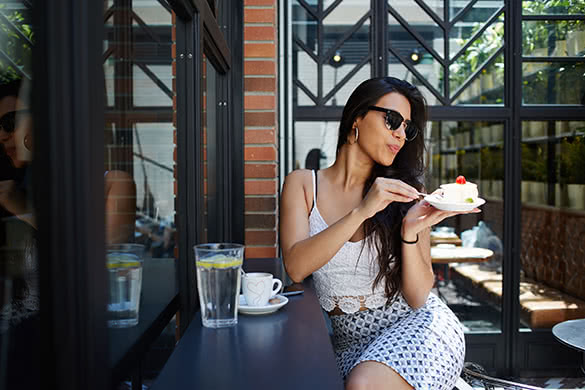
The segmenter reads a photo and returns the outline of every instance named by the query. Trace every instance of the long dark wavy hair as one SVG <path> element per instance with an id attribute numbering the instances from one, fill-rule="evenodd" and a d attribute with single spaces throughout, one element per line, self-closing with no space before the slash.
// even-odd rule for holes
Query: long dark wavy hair
<path id="1" fill-rule="evenodd" d="M 386 167 L 376 162 L 366 182 L 363 191 L 363 198 L 368 193 L 376 178 L 381 177 L 400 180 L 422 191 L 425 170 L 423 158 L 425 150 L 424 143 L 424 131 L 427 119 L 426 101 L 418 89 L 408 82 L 392 77 L 383 77 L 368 80 L 362 83 L 353 91 L 344 108 L 340 124 L 337 148 L 337 154 L 347 141 L 355 120 L 364 116 L 368 111 L 368 106 L 375 105 L 382 96 L 392 92 L 400 93 L 409 101 L 411 110 L 411 120 L 420 131 L 414 140 L 406 142 L 395 158 L 391 166 Z M 364 229 L 366 237 L 366 244 L 377 249 L 379 268 L 379 272 L 374 281 L 373 290 L 380 282 L 385 281 L 385 294 L 389 303 L 395 299 L 401 288 L 402 253 L 401 236 L 402 219 L 414 203 L 391 202 L 386 208 L 364 222 Z"/>

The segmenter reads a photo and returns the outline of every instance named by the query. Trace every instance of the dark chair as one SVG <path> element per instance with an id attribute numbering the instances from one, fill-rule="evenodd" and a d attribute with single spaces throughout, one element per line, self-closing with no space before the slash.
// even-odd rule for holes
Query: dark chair
<path id="1" fill-rule="evenodd" d="M 534 390 L 544 390 L 541 388 L 537 387 L 488 376 L 485 370 L 480 365 L 466 361 L 462 374 L 457 383 L 455 389 L 460 390 L 467 390 L 479 387 L 482 387 L 486 390 L 502 389 L 509 390 L 517 389 Z"/>

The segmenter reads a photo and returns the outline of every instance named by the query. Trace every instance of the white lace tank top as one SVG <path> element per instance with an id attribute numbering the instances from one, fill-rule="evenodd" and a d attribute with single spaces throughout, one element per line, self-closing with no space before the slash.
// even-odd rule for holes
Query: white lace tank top
<path id="1" fill-rule="evenodd" d="M 384 283 L 379 283 L 375 290 L 372 294 L 372 286 L 379 269 L 376 249 L 366 244 L 362 239 L 358 242 L 347 241 L 333 257 L 330 261 L 312 274 L 316 291 L 321 307 L 328 312 L 332 310 L 337 306 L 345 313 L 355 313 L 362 307 L 373 309 L 383 306 L 387 300 L 384 295 Z M 312 171 L 313 187 L 313 207 L 309 216 L 310 236 L 314 236 L 328 227 L 317 207 L 317 185 L 315 171 Z"/>

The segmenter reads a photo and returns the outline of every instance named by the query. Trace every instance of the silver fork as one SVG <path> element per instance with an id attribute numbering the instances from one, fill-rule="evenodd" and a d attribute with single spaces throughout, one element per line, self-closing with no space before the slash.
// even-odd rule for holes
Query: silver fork
<path id="1" fill-rule="evenodd" d="M 417 193 L 419 197 L 419 198 L 423 198 L 429 195 L 418 191 L 417 192 Z"/>

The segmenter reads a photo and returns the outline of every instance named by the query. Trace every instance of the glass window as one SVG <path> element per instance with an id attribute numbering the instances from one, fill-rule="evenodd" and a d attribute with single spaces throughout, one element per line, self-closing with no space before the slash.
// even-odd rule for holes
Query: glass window
<path id="1" fill-rule="evenodd" d="M 388 58 L 388 74 L 408 81 L 416 85 L 422 84 L 418 77 L 405 67 L 403 63 L 409 63 L 422 77 L 426 81 L 442 95 L 444 94 L 443 86 L 444 74 L 444 68 L 437 60 L 434 55 L 416 40 L 392 15 L 388 15 L 388 27 L 387 34 L 390 50 Z M 442 29 L 427 17 L 423 17 L 424 12 L 415 5 L 407 5 L 403 3 L 396 3 L 395 7 L 397 12 L 401 12 L 401 16 L 411 20 L 412 26 L 436 53 L 443 58 L 444 38 Z M 434 99 L 428 95 L 431 103 L 434 103 Z"/>
<path id="2" fill-rule="evenodd" d="M 370 10 L 370 4 L 345 1 L 337 4 L 326 0 L 323 5 L 326 14 L 320 21 L 310 5 L 293 0 L 291 11 L 292 16 L 293 46 L 293 79 L 296 85 L 294 97 L 296 106 L 324 105 L 331 106 L 342 106 L 358 84 L 371 77 L 370 44 L 371 20 L 367 15 Z M 320 41 L 317 31 L 319 25 L 322 36 Z M 320 66 L 320 57 L 327 58 Z M 323 74 L 319 80 L 319 66 Z"/>
<path id="3" fill-rule="evenodd" d="M 216 242 L 219 238 L 217 229 L 218 225 L 217 221 L 218 215 L 218 194 L 217 190 L 218 186 L 217 180 L 218 176 L 217 169 L 218 165 L 217 142 L 217 108 L 218 104 L 216 84 L 217 80 L 217 72 L 205 55 L 203 57 L 203 80 L 202 84 L 203 94 L 203 115 L 202 132 L 203 146 L 204 194 L 203 233 L 202 242 Z"/>
<path id="4" fill-rule="evenodd" d="M 585 104 L 585 62 L 525 62 L 522 66 L 522 104 Z"/>
<path id="5" fill-rule="evenodd" d="M 569 14 L 574 15 L 581 14 L 582 19 L 550 20 L 523 20 L 522 25 L 522 33 L 523 55 L 531 59 L 525 59 L 522 68 L 522 104 L 585 104 L 585 62 L 582 58 L 585 54 L 585 6 L 580 2 L 550 1 L 523 1 L 523 7 L 524 15 L 551 15 L 558 14 L 565 15 Z"/>
<path id="6" fill-rule="evenodd" d="M 172 20 L 172 12 L 156 0 L 142 0 L 122 5 L 118 4 L 106 9 L 107 20 L 105 25 L 104 58 L 105 92 L 107 98 L 104 155 L 105 210 L 107 257 L 107 266 L 109 278 L 108 324 L 110 328 L 110 353 L 114 367 L 143 333 L 152 326 L 156 319 L 177 292 L 175 280 L 176 250 L 175 200 L 177 184 L 176 145 L 176 124 L 173 119 L 174 86 Z M 156 364 L 143 367 L 146 382 L 156 373 Z M 152 347 L 151 353 L 165 356 L 168 352 L 161 348 Z M 172 349 L 174 336 L 165 332 L 163 336 L 171 337 L 171 342 L 157 341 Z M 153 358 L 146 361 L 161 361 Z"/>
<path id="7" fill-rule="evenodd" d="M 525 121 L 522 125 L 522 180 L 521 184 L 522 212 L 521 227 L 522 231 L 520 304 L 521 308 L 520 327 L 524 329 L 550 328 L 560 321 L 583 317 L 583 312 L 577 308 L 585 299 L 585 248 L 582 238 L 585 232 L 585 121 Z"/>
<path id="8" fill-rule="evenodd" d="M 502 51 L 504 43 L 504 20 L 502 15 L 498 21 L 492 24 L 478 37 L 473 42 L 450 66 L 450 80 L 451 94 L 456 94 L 458 89 L 477 71 L 484 68 L 480 75 L 476 81 L 480 85 L 486 87 L 480 89 L 489 90 L 499 86 L 499 91 L 496 93 L 499 98 L 501 103 L 504 93 L 503 88 L 503 75 L 504 71 L 503 62 L 503 54 L 495 54 Z M 469 97 L 467 100 L 472 101 L 479 98 L 477 103 L 496 103 L 493 101 L 488 101 L 484 92 L 483 100 L 480 91 L 474 89 L 472 83 L 472 88 L 468 91 Z M 475 24 L 474 32 L 478 32 L 482 24 Z M 493 55 L 497 55 L 496 61 L 489 61 Z M 490 91 L 492 96 L 496 91 Z M 477 80 L 482 77 L 485 80 Z"/>
<path id="9" fill-rule="evenodd" d="M 34 129 L 30 113 L 32 77 L 31 62 L 34 51 L 35 38 L 32 23 L 31 1 L 0 1 L 0 217 L 0 388 L 40 388 L 40 322 L 39 307 L 40 299 L 37 251 L 37 228 L 33 200 L 33 182 L 32 178 Z"/>
<path id="10" fill-rule="evenodd" d="M 553 20 L 541 21 L 523 21 L 523 56 L 529 56 L 540 57 L 544 56 L 563 57 L 581 57 L 585 55 L 585 16 L 583 20 L 569 20 L 557 21 Z"/>
<path id="11" fill-rule="evenodd" d="M 335 160 L 339 127 L 339 122 L 334 121 L 330 122 L 304 122 L 296 121 L 295 126 L 294 149 L 295 153 L 294 160 L 294 169 L 322 169 L 331 166 Z"/>
<path id="12" fill-rule="evenodd" d="M 479 29 L 485 26 L 488 21 L 497 14 L 500 9 L 504 4 L 503 0 L 496 1 L 492 0 L 480 0 L 475 3 L 473 7 L 464 14 L 454 25 L 449 34 L 450 56 L 452 57 L 467 44 L 470 40 L 474 38 Z M 450 4 L 450 13 L 453 17 L 458 13 L 462 11 L 463 7 L 467 5 L 466 2 L 455 1 Z M 504 36 L 499 36 L 500 39 Z"/>
<path id="13" fill-rule="evenodd" d="M 554 0 L 525 0 L 522 2 L 523 14 L 526 15 L 555 15 L 578 14 L 585 14 L 585 4 L 579 1 L 561 0 L 562 1 Z"/>
<path id="14" fill-rule="evenodd" d="M 482 121 L 474 122 L 443 122 L 430 122 L 427 132 L 429 157 L 429 173 L 426 186 L 429 191 L 435 191 L 441 184 L 454 182 L 459 175 L 463 175 L 467 181 L 478 185 L 479 195 L 487 201 L 482 207 L 482 213 L 457 216 L 446 220 L 431 233 L 431 254 L 437 280 L 435 291 L 449 306 L 459 318 L 467 333 L 481 333 L 501 331 L 502 297 L 503 215 L 504 206 L 503 193 L 504 169 L 503 146 L 504 124 L 499 122 Z M 471 261 L 458 261 L 450 250 L 458 251 L 459 245 L 478 259 Z"/>

